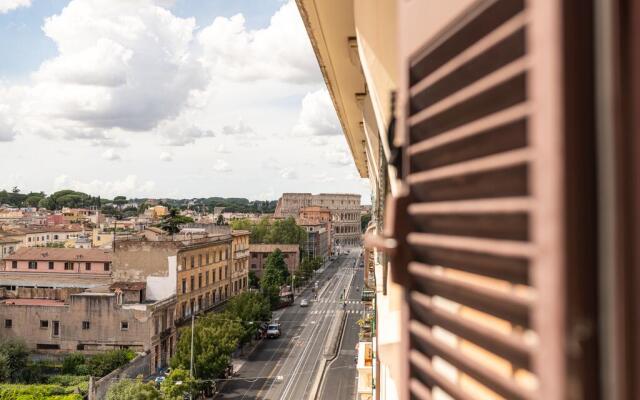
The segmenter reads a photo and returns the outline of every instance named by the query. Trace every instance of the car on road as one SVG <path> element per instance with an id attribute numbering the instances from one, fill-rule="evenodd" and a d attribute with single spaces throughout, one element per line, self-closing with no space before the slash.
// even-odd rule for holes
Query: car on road
<path id="1" fill-rule="evenodd" d="M 310 304 L 309 303 L 308 299 L 302 299 L 300 303 L 300 307 L 306 307 Z"/>
<path id="2" fill-rule="evenodd" d="M 281 334 L 280 325 L 279 323 L 272 323 L 268 325 L 266 333 L 266 337 L 269 338 L 276 338 L 280 337 Z"/>

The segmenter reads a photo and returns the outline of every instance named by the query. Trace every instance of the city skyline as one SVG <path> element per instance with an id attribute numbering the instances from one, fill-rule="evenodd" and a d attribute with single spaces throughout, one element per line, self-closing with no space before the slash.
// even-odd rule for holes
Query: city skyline
<path id="1" fill-rule="evenodd" d="M 361 194 L 364 202 L 369 202 L 369 183 L 358 175 L 294 1 L 234 2 L 156 1 L 108 2 L 81 0 L 59 1 L 5 1 L 0 8 L 0 53 L 6 61 L 0 68 L 0 150 L 1 188 L 19 187 L 23 192 L 71 189 L 106 197 L 116 196 L 161 198 L 244 197 L 253 200 L 275 199 L 283 192 L 349 192 Z"/>

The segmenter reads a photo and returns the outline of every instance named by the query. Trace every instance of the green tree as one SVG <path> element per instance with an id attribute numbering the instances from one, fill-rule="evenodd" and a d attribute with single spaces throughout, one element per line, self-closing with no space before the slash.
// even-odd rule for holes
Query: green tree
<path id="1" fill-rule="evenodd" d="M 268 233 L 264 239 L 265 243 L 280 244 L 296 244 L 303 246 L 307 239 L 307 233 L 304 229 L 297 225 L 293 217 L 282 220 L 276 220 L 271 226 Z"/>
<path id="2" fill-rule="evenodd" d="M 261 281 L 264 286 L 271 286 L 280 287 L 286 283 L 289 276 L 289 272 L 286 265 L 282 251 L 277 248 L 272 252 L 270 253 L 266 260 L 263 275 Z"/>
<path id="3" fill-rule="evenodd" d="M 248 274 L 248 283 L 249 287 L 254 288 L 258 288 L 260 280 L 259 279 L 255 273 L 254 271 L 249 271 Z"/>
<path id="4" fill-rule="evenodd" d="M 220 314 L 211 314 L 197 320 L 194 331 L 193 353 L 194 357 L 194 376 L 200 379 L 210 379 L 220 377 L 231 361 L 231 355 L 237 348 L 240 338 L 244 332 L 243 328 L 238 322 L 230 321 L 227 316 Z M 182 329 L 177 345 L 176 354 L 170 361 L 173 368 L 189 369 L 191 352 L 191 327 Z"/>
<path id="5" fill-rule="evenodd" d="M 111 385 L 107 391 L 105 399 L 108 400 L 121 400 L 125 399 L 130 400 L 159 400 L 162 398 L 160 393 L 153 385 L 153 383 L 145 383 L 138 379 L 135 380 L 126 379 L 115 382 Z"/>
<path id="6" fill-rule="evenodd" d="M 169 212 L 169 214 L 162 219 L 162 221 L 157 225 L 166 232 L 170 234 L 174 234 L 180 232 L 180 225 L 194 222 L 191 217 L 183 216 L 178 213 L 178 209 L 172 208 Z"/>
<path id="7" fill-rule="evenodd" d="M 161 385 L 161 391 L 165 399 L 172 400 L 183 400 L 186 396 L 190 395 L 195 398 L 198 391 L 197 381 L 189 376 L 189 371 L 179 368 L 177 368 L 172 370 L 165 380 Z"/>
<path id="8" fill-rule="evenodd" d="M 85 364 L 86 360 L 85 355 L 78 353 L 71 353 L 64 357 L 62 365 L 62 373 L 71 375 L 78 374 L 78 367 Z"/>
<path id="9" fill-rule="evenodd" d="M 3 360 L 0 364 L 0 369 L 6 369 L 0 372 L 0 376 L 6 376 L 10 382 L 22 382 L 26 380 L 27 371 L 28 355 L 29 353 L 26 346 L 23 341 L 17 340 L 4 340 L 0 342 L 0 356 Z"/>
<path id="10" fill-rule="evenodd" d="M 242 326 L 244 330 L 244 334 L 240 338 L 240 344 L 248 343 L 257 331 L 261 322 L 269 321 L 271 318 L 271 306 L 269 301 L 266 297 L 259 293 L 253 292 L 245 292 L 236 296 L 229 301 L 225 308 L 225 313 L 230 319 L 237 320 Z"/>
<path id="11" fill-rule="evenodd" d="M 124 196 L 116 196 L 115 198 L 114 196 L 113 203 L 115 204 L 119 207 L 121 207 L 125 204 L 127 203 L 127 198 Z"/>
<path id="12" fill-rule="evenodd" d="M 42 193 L 29 193 L 25 199 L 24 200 L 24 205 L 28 206 L 29 207 L 38 207 L 40 201 L 44 199 L 45 197 L 44 193 L 40 192 Z"/>

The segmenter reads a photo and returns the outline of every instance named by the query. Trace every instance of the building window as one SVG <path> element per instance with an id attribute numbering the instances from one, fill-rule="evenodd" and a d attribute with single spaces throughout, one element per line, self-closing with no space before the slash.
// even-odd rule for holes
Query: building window
<path id="1" fill-rule="evenodd" d="M 202 273 L 199 273 L 198 278 L 198 288 L 201 288 L 202 286 Z"/>
<path id="2" fill-rule="evenodd" d="M 182 260 L 182 268 L 186 268 L 187 264 L 186 257 L 183 257 Z"/>
<path id="3" fill-rule="evenodd" d="M 53 325 L 53 329 L 52 336 L 57 337 L 60 335 L 60 322 L 58 321 L 52 321 Z"/>
<path id="4" fill-rule="evenodd" d="M 190 261 L 190 265 L 192 269 L 195 267 L 195 257 L 193 256 L 191 256 Z"/>
<path id="5" fill-rule="evenodd" d="M 67 270 L 73 270 L 73 262 L 65 262 L 64 265 L 64 269 Z"/>
<path id="6" fill-rule="evenodd" d="M 58 235 L 55 235 L 53 236 L 54 240 L 58 240 L 59 239 Z"/>
<path id="7" fill-rule="evenodd" d="M 12 261 L 12 269 L 17 269 L 18 264 L 17 261 L 13 260 L 15 261 Z"/>
<path id="8" fill-rule="evenodd" d="M 121 321 L 120 327 L 121 331 L 127 331 L 129 327 L 128 321 Z"/>
<path id="9" fill-rule="evenodd" d="M 12 328 L 12 320 L 10 319 L 5 319 L 5 325 L 4 323 L 5 328 Z"/>
<path id="10" fill-rule="evenodd" d="M 198 255 L 198 267 L 201 267 L 202 265 L 202 255 L 200 255 L 202 254 Z"/>
<path id="11" fill-rule="evenodd" d="M 193 291 L 194 291 L 195 287 L 194 282 L 195 282 L 195 278 L 196 277 L 192 276 L 190 278 L 190 290 Z"/>
<path id="12" fill-rule="evenodd" d="M 37 269 L 37 262 L 35 261 L 29 261 L 28 264 L 28 269 Z"/>
<path id="13" fill-rule="evenodd" d="M 186 278 L 183 278 L 182 281 L 182 294 L 185 294 L 186 292 Z"/>
<path id="14" fill-rule="evenodd" d="M 209 264 L 210 262 L 210 255 L 208 252 L 206 255 L 206 264 Z"/>
<path id="15" fill-rule="evenodd" d="M 89 330 L 90 328 L 90 321 L 82 321 L 82 329 L 85 330 Z"/>
<path id="16" fill-rule="evenodd" d="M 54 268 L 54 263 L 53 261 L 49 261 L 48 264 L 48 268 L 49 270 L 53 270 Z"/>
<path id="17" fill-rule="evenodd" d="M 257 265 L 254 263 L 251 264 L 251 269 L 257 269 Z"/>
<path id="18" fill-rule="evenodd" d="M 206 271 L 205 278 L 205 285 L 207 285 L 208 287 L 209 283 L 209 271 Z"/>
<path id="19" fill-rule="evenodd" d="M 86 262 L 85 265 L 85 270 L 90 271 L 91 269 L 91 264 L 90 262 Z"/>
<path id="20" fill-rule="evenodd" d="M 110 267 L 111 263 L 107 262 L 105 262 L 104 265 L 104 271 L 108 272 L 109 270 L 110 272 Z"/>
<path id="21" fill-rule="evenodd" d="M 49 321 L 47 320 L 40 320 L 40 328 L 43 329 L 48 329 L 49 325 Z"/>

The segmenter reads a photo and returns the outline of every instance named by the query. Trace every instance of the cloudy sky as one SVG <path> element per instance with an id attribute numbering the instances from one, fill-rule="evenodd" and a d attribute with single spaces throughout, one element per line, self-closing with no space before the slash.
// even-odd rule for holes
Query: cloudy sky
<path id="1" fill-rule="evenodd" d="M 231 196 L 273 200 L 286 191 L 361 193 L 365 204 L 369 202 L 368 182 L 358 177 L 294 0 L 0 0 L 0 188 L 19 187 L 22 191 L 70 188 L 108 197 L 119 195 L 134 197 L 182 197 Z"/>

